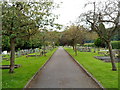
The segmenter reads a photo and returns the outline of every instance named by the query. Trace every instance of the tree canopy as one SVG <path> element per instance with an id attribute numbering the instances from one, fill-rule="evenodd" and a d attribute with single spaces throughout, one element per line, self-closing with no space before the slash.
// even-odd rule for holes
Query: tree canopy
<path id="1" fill-rule="evenodd" d="M 53 23 L 56 18 L 57 17 L 53 14 L 52 13 L 52 9 L 56 8 L 58 6 L 54 4 L 53 1 L 45 0 L 40 1 L 42 2 L 6 2 L 8 1 L 2 2 L 2 29 L 3 29 L 2 33 L 4 38 L 3 39 L 3 40 L 5 44 L 6 42 L 8 46 L 9 44 L 10 43 L 11 58 L 10 59 L 10 72 L 13 72 L 14 67 L 15 51 L 15 46 L 16 42 L 17 42 L 22 39 L 26 40 L 30 38 L 31 36 L 35 35 L 35 34 L 40 32 L 40 30 L 44 30 L 51 26 L 52 28 L 54 25 L 54 23 Z M 5 42 L 5 39 L 7 40 L 9 40 Z M 9 43 L 7 42 L 9 41 Z M 5 36 L 7 37 L 4 37 Z"/>

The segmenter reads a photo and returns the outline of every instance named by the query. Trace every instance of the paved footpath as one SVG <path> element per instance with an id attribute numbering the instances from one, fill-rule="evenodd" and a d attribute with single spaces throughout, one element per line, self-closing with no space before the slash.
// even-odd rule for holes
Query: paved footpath
<path id="1" fill-rule="evenodd" d="M 51 58 L 50 60 L 45 66 L 37 75 L 34 80 L 33 79 L 30 85 L 29 88 L 99 88 L 99 86 L 88 76 L 87 75 L 72 59 L 65 50 L 61 47 L 54 53 L 54 54 Z"/>

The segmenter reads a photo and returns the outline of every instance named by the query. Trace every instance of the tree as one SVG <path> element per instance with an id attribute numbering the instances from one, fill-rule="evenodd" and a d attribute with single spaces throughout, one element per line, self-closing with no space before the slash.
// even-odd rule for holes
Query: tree
<path id="1" fill-rule="evenodd" d="M 114 60 L 113 52 L 112 51 L 111 40 L 112 36 L 114 36 L 120 28 L 119 18 L 120 14 L 119 9 L 120 11 L 120 2 L 113 0 L 115 1 L 109 1 L 111 0 L 104 2 L 106 3 L 99 2 L 97 5 L 94 1 L 93 3 L 94 7 L 94 10 L 91 10 L 86 13 L 85 13 L 81 15 L 82 17 L 80 18 L 85 18 L 84 22 L 85 21 L 88 22 L 91 26 L 91 30 L 95 31 L 98 35 L 107 45 L 109 49 L 110 56 L 112 65 L 112 70 L 115 71 L 117 70 Z"/>
<path id="2" fill-rule="evenodd" d="M 8 36 L 2 36 L 2 50 L 10 50 L 10 45 L 9 41 L 10 41 Z"/>
<path id="3" fill-rule="evenodd" d="M 64 44 L 71 45 L 72 46 L 74 51 L 75 51 L 75 55 L 77 55 L 77 44 L 84 44 L 86 37 L 86 29 L 82 26 L 78 26 L 72 25 L 68 27 L 64 33 L 61 38 L 61 40 Z"/>
<path id="4" fill-rule="evenodd" d="M 86 41 L 84 42 L 90 43 L 94 42 L 95 39 L 99 37 L 98 36 L 96 32 L 92 32 L 88 30 L 87 29 L 86 37 Z"/>
<path id="5" fill-rule="evenodd" d="M 3 2 L 2 7 L 2 21 L 3 25 L 2 23 L 3 30 L 2 34 L 8 36 L 10 40 L 10 49 L 11 53 L 10 60 L 10 71 L 8 72 L 13 73 L 14 71 L 14 65 L 15 63 L 14 64 L 15 54 L 15 43 L 17 38 L 23 39 L 28 38 L 29 40 L 30 36 L 31 36 L 38 32 L 38 30 L 41 26 L 42 27 L 47 24 L 52 24 L 49 21 L 48 17 L 50 17 L 52 13 L 50 12 L 53 7 L 53 2 L 51 2 L 47 0 L 40 2 L 14 2 L 10 3 L 6 2 Z"/>
<path id="6" fill-rule="evenodd" d="M 59 45 L 60 32 L 54 31 L 49 31 L 48 34 L 48 40 L 47 38 L 48 42 L 52 45 L 53 49 L 55 45 Z"/>

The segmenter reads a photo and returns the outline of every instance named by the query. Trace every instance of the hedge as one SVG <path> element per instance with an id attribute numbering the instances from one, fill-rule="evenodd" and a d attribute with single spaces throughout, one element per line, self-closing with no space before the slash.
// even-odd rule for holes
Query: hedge
<path id="1" fill-rule="evenodd" d="M 113 49 L 120 49 L 120 41 L 113 41 L 111 42 Z M 94 43 L 85 43 L 84 46 L 93 47 L 94 47 Z"/>
<path id="2" fill-rule="evenodd" d="M 113 41 L 111 42 L 113 49 L 120 49 L 120 41 Z"/>

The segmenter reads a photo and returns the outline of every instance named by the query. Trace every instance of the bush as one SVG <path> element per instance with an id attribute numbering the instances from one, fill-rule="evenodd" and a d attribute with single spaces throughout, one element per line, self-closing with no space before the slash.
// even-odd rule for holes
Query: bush
<path id="1" fill-rule="evenodd" d="M 104 48 L 106 46 L 104 41 L 99 38 L 95 40 L 94 45 L 98 47 L 103 47 Z"/>
<path id="2" fill-rule="evenodd" d="M 115 49 L 120 49 L 120 41 L 112 41 L 111 44 L 112 44 L 112 48 Z M 84 46 L 85 46 L 88 47 L 86 46 L 90 47 L 94 47 L 95 46 L 94 43 L 85 43 Z"/>

